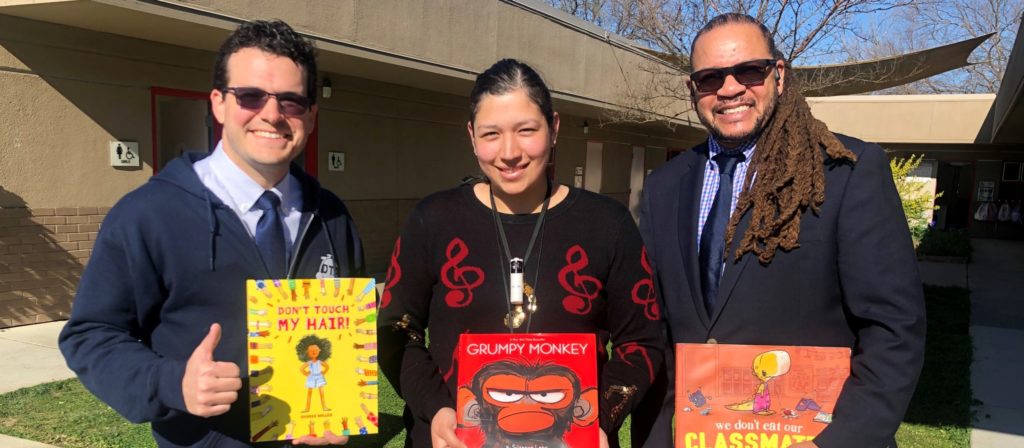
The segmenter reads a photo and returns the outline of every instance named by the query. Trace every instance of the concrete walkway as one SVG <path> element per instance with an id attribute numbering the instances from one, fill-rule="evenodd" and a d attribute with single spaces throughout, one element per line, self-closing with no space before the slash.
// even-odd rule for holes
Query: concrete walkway
<path id="1" fill-rule="evenodd" d="M 51 445 L 41 443 L 12 437 L 0 434 L 0 446 L 7 448 L 58 448 Z"/>
<path id="2" fill-rule="evenodd" d="M 3 360 L 4 368 L 0 370 L 0 394 L 42 383 L 75 377 L 74 373 L 67 368 L 57 346 L 57 337 L 65 321 L 47 323 L 0 329 L 0 360 Z"/>
<path id="3" fill-rule="evenodd" d="M 975 407 L 976 419 L 971 438 L 971 448 L 1024 447 L 1024 385 L 1020 382 L 1024 375 L 1024 241 L 1013 241 L 974 239 L 972 261 L 968 267 L 968 285 L 971 290 L 972 307 L 970 332 L 973 338 L 974 358 L 971 370 L 971 383 L 975 399 L 983 403 Z"/>

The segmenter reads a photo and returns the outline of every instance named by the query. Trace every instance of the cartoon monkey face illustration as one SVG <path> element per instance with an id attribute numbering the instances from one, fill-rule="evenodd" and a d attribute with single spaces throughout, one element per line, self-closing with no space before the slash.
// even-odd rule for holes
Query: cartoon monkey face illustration
<path id="1" fill-rule="evenodd" d="M 536 442 L 560 441 L 572 425 L 587 426 L 597 421 L 598 394 L 595 388 L 581 389 L 577 375 L 567 367 L 551 364 L 541 364 L 511 361 L 499 361 L 485 366 L 476 373 L 469 386 L 460 388 L 460 400 L 459 419 L 462 426 L 469 427 L 480 426 L 487 439 L 487 446 L 498 446 Z"/>

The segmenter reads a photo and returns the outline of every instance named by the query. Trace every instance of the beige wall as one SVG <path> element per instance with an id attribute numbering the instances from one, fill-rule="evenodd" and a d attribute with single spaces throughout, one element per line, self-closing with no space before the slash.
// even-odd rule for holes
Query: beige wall
<path id="1" fill-rule="evenodd" d="M 456 185 L 462 177 L 479 172 L 471 150 L 465 128 L 467 102 L 465 98 L 355 78 L 332 76 L 335 94 L 320 103 L 319 165 L 321 183 L 348 200 L 421 198 L 425 191 L 434 191 Z M 346 172 L 333 172 L 326 170 L 329 151 L 345 152 Z"/>
<path id="2" fill-rule="evenodd" d="M 281 18 L 301 31 L 387 52 L 448 69 L 481 72 L 499 59 L 510 57 L 521 59 L 534 65 L 554 90 L 580 95 L 589 99 L 622 104 L 626 82 L 642 86 L 649 75 L 638 67 L 650 59 L 634 51 L 629 51 L 525 9 L 499 0 L 449 0 L 445 1 L 409 0 L 382 0 L 374 1 L 336 0 L 328 2 L 270 2 L 263 0 L 193 0 L 176 2 L 187 8 L 197 8 L 232 17 L 253 18 Z M 671 110 L 686 110 L 676 103 Z"/>
<path id="3" fill-rule="evenodd" d="M 969 144 L 974 142 L 994 100 L 994 95 L 989 94 L 973 95 L 877 95 L 847 96 L 807 99 L 814 115 L 827 124 L 830 130 L 873 142 L 902 143 Z"/>
<path id="4" fill-rule="evenodd" d="M 559 138 L 556 151 L 555 170 L 554 176 L 556 181 L 568 185 L 574 185 L 575 171 L 576 167 L 586 167 L 586 140 L 582 138 L 567 136 L 563 134 Z"/>
<path id="5" fill-rule="evenodd" d="M 630 190 L 630 170 L 632 158 L 632 145 L 618 142 L 604 142 L 603 161 L 602 185 L 600 192 L 619 199 L 624 203 L 628 203 L 628 197 Z"/>
<path id="6" fill-rule="evenodd" d="M 180 88 L 207 89 L 209 83 L 209 62 L 210 54 L 185 49 L 9 17 L 0 15 L 0 116 L 5 141 L 9 142 L 0 165 L 0 185 L 19 198 L 21 205 L 33 208 L 92 206 L 110 206 L 124 193 L 145 181 L 151 174 L 150 164 L 152 156 L 149 86 L 154 85 Z M 142 163 L 142 169 L 116 169 L 109 166 L 109 140 L 138 141 Z M 18 206 L 17 202 L 7 200 L 1 206 Z"/>

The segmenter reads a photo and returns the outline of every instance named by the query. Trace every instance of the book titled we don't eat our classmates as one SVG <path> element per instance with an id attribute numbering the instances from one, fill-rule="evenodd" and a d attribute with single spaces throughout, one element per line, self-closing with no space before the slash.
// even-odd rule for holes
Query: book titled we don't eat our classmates
<path id="1" fill-rule="evenodd" d="M 783 448 L 800 442 L 812 440 L 831 422 L 835 404 L 850 371 L 850 349 L 843 347 L 824 347 L 706 344 L 676 344 L 676 391 L 675 448 L 704 448 L 727 447 L 748 448 L 771 447 Z"/>
<path id="2" fill-rule="evenodd" d="M 328 278 L 324 279 L 272 279 L 247 281 L 247 313 L 250 420 L 251 442 L 289 440 L 307 435 L 322 436 L 326 430 L 335 434 L 355 436 L 378 433 L 378 383 L 376 317 L 377 306 L 375 282 L 372 278 Z"/>

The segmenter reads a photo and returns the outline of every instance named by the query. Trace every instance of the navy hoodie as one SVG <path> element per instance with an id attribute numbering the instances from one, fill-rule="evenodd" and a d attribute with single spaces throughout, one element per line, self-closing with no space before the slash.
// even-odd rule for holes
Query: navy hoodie
<path id="1" fill-rule="evenodd" d="M 58 344 L 70 367 L 90 391 L 132 422 L 152 422 L 153 435 L 161 447 L 196 446 L 249 446 L 246 346 L 246 279 L 269 277 L 254 241 L 236 214 L 202 185 L 191 164 L 204 155 L 188 154 L 174 161 L 144 185 L 126 195 L 113 208 L 104 221 L 77 292 L 70 319 L 60 335 Z M 365 275 L 361 244 L 349 213 L 341 201 L 294 165 L 291 173 L 301 181 L 303 202 L 302 218 L 289 269 L 289 278 L 302 278 Z M 182 379 L 188 358 L 208 332 L 212 323 L 221 323 L 223 333 L 213 359 L 234 362 L 242 369 L 243 389 L 228 413 L 207 419 L 187 413 L 182 394 Z"/>

